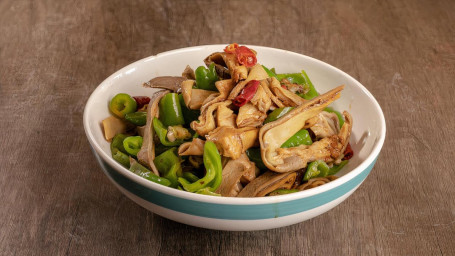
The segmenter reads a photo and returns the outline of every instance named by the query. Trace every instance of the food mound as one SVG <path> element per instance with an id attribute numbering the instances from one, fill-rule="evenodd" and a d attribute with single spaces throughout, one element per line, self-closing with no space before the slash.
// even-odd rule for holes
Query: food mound
<path id="1" fill-rule="evenodd" d="M 341 114 L 328 106 L 338 98 L 344 86 L 339 86 L 323 94 L 319 95 L 305 72 L 280 74 L 257 63 L 256 52 L 248 47 L 230 44 L 223 51 L 213 53 L 203 60 L 206 66 L 200 66 L 194 71 L 188 65 L 181 76 L 170 76 L 156 77 L 145 83 L 145 87 L 162 89 L 150 91 L 154 95 L 133 97 L 124 93 L 117 94 L 109 103 L 109 109 L 113 115 L 102 121 L 105 138 L 111 142 L 112 157 L 132 172 L 153 182 L 185 191 L 208 195 L 235 197 L 255 197 L 288 194 L 322 185 L 337 178 L 335 174 L 346 165 L 353 154 L 349 142 L 353 121 L 349 113 L 345 111 Z"/>

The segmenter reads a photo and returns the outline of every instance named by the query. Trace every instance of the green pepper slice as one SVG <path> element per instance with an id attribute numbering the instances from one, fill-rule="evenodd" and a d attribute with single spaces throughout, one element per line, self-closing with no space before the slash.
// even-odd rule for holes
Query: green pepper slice
<path id="1" fill-rule="evenodd" d="M 176 187 L 179 185 L 178 180 L 179 177 L 182 176 L 182 171 L 181 164 L 179 163 L 171 166 L 171 167 L 167 174 L 163 176 L 171 181 L 171 186 L 175 188 Z"/>
<path id="2" fill-rule="evenodd" d="M 182 173 L 184 174 L 182 175 L 183 177 L 184 178 L 189 181 L 191 182 L 195 182 L 200 179 L 198 178 L 200 177 L 198 177 L 194 174 L 191 172 L 187 171 Z"/>
<path id="3" fill-rule="evenodd" d="M 162 175 L 166 175 L 167 173 L 174 164 L 180 164 L 180 160 L 178 156 L 177 155 L 177 147 L 173 147 L 155 157 L 154 162 L 154 163 L 158 170 Z"/>
<path id="4" fill-rule="evenodd" d="M 277 108 L 270 113 L 264 121 L 264 124 L 274 121 L 282 117 L 291 111 L 295 107 L 285 107 L 283 108 Z"/>
<path id="5" fill-rule="evenodd" d="M 131 165 L 129 169 L 129 170 L 137 175 L 142 177 L 153 182 L 166 186 L 170 186 L 171 182 L 167 179 L 156 175 L 148 169 L 140 164 L 136 161 L 134 161 Z"/>
<path id="6" fill-rule="evenodd" d="M 185 123 L 188 124 L 192 122 L 193 121 L 198 120 L 198 118 L 200 114 L 200 110 L 192 110 L 187 107 L 185 103 L 183 98 L 183 94 L 179 94 L 178 96 L 182 111 Z"/>
<path id="7" fill-rule="evenodd" d="M 196 83 L 196 88 L 201 89 L 213 91 L 217 91 L 217 89 L 215 85 L 215 82 L 219 80 L 218 76 L 215 69 L 215 64 L 211 63 L 207 69 L 203 66 L 199 66 L 195 71 Z"/>
<path id="8" fill-rule="evenodd" d="M 303 94 L 297 94 L 301 97 L 308 100 L 312 99 L 318 96 L 319 95 L 311 81 L 308 76 L 304 70 L 301 71 L 301 73 L 296 73 L 276 74 L 276 73 L 274 69 L 269 69 L 264 66 L 263 67 L 266 72 L 270 77 L 274 77 L 278 80 L 280 81 L 283 79 L 287 79 L 289 82 L 298 84 L 302 85 L 307 89 L 308 89 L 307 93 Z"/>
<path id="9" fill-rule="evenodd" d="M 142 126 L 146 124 L 146 122 L 147 112 L 136 112 L 132 113 L 129 113 L 125 114 L 124 118 L 128 121 L 137 126 Z"/>
<path id="10" fill-rule="evenodd" d="M 177 93 L 168 93 L 160 100 L 159 105 L 159 118 L 165 127 L 185 124 L 185 123 L 178 95 Z"/>
<path id="11" fill-rule="evenodd" d="M 127 152 L 124 147 L 123 144 L 124 139 L 128 137 L 128 135 L 122 134 L 119 134 L 115 135 L 110 145 L 111 153 L 113 159 L 125 167 L 129 168 L 130 164 L 129 159 L 129 155 L 128 157 Z"/>
<path id="12" fill-rule="evenodd" d="M 217 193 L 211 191 L 209 187 L 204 188 L 200 189 L 194 193 L 199 194 L 200 194 L 212 196 L 218 196 L 220 197 L 221 195 Z"/>
<path id="13" fill-rule="evenodd" d="M 342 169 L 348 162 L 348 160 L 346 160 L 342 161 L 339 165 L 334 165 L 334 166 L 330 168 L 325 162 L 321 160 L 317 160 L 309 164 L 306 172 L 303 179 L 305 181 L 307 181 L 312 178 L 319 177 L 325 177 L 330 175 L 334 175 Z"/>
<path id="14" fill-rule="evenodd" d="M 116 148 L 123 153 L 127 154 L 127 152 L 124 147 L 123 144 L 124 139 L 128 137 L 128 135 L 124 134 L 118 134 L 114 136 L 110 145 L 111 153 L 115 147 Z"/>
<path id="15" fill-rule="evenodd" d="M 137 154 L 140 150 L 142 146 L 143 140 L 144 139 L 140 136 L 132 136 L 125 138 L 123 141 L 123 146 L 128 154 L 132 156 L 137 156 Z"/>
<path id="16" fill-rule="evenodd" d="M 155 165 L 162 176 L 167 179 L 171 182 L 171 187 L 177 188 L 178 184 L 178 177 L 182 177 L 182 170 L 180 162 L 180 158 L 177 156 L 176 152 L 177 148 L 174 147 L 170 149 L 155 157 L 154 162 Z"/>
<path id="17" fill-rule="evenodd" d="M 109 108 L 112 113 L 118 117 L 123 118 L 126 114 L 135 112 L 137 108 L 137 104 L 135 100 L 129 95 L 125 93 L 120 93 L 115 96 L 114 96 L 110 102 L 109 107 Z"/>
<path id="18" fill-rule="evenodd" d="M 327 107 L 323 110 L 330 113 L 335 113 L 337 116 L 339 120 L 340 129 L 342 127 L 344 123 L 344 119 L 341 113 L 335 110 L 331 107 Z"/>
<path id="19" fill-rule="evenodd" d="M 263 65 L 262 66 L 263 68 L 269 76 L 270 77 L 274 77 L 278 79 L 277 75 L 274 71 L 274 69 L 269 69 Z"/>
<path id="20" fill-rule="evenodd" d="M 206 141 L 204 147 L 203 160 L 206 171 L 205 176 L 195 182 L 191 183 L 184 178 L 179 178 L 178 181 L 186 191 L 195 192 L 201 189 L 208 187 L 210 191 L 214 191 L 218 188 L 221 183 L 222 177 L 222 170 L 221 157 L 214 143 L 210 141 Z"/>
<path id="21" fill-rule="evenodd" d="M 266 170 L 267 168 L 263 162 L 262 158 L 261 157 L 261 153 L 260 148 L 248 148 L 250 149 L 246 150 L 246 154 L 250 160 L 251 161 L 255 163 L 256 167 L 257 167 L 261 170 Z"/>
<path id="22" fill-rule="evenodd" d="M 313 84 L 309 78 L 307 74 L 303 69 L 301 72 L 305 81 L 305 83 L 304 84 L 308 86 L 309 90 L 308 92 L 300 96 L 303 97 L 305 99 L 310 100 L 318 96 L 319 96 L 319 94 L 316 90 Z"/>
<path id="23" fill-rule="evenodd" d="M 183 143 L 183 140 L 175 140 L 174 142 L 170 142 L 167 138 L 167 135 L 168 131 L 164 126 L 162 122 L 157 118 L 155 117 L 152 122 L 154 129 L 162 145 L 170 147 L 175 146 L 177 146 Z"/>
<path id="24" fill-rule="evenodd" d="M 113 148 L 111 151 L 113 159 L 119 163 L 123 166 L 127 168 L 131 167 L 130 166 L 130 163 L 129 156 L 126 154 L 122 152 L 117 148 Z"/>
<path id="25" fill-rule="evenodd" d="M 319 177 L 324 177 L 328 175 L 330 167 L 329 169 L 329 167 L 325 162 L 321 160 L 316 160 L 318 161 L 311 162 L 308 166 L 303 179 L 305 181 L 307 181 L 312 178 Z"/>
<path id="26" fill-rule="evenodd" d="M 328 175 L 334 175 L 340 171 L 349 161 L 350 160 L 343 160 L 339 165 L 335 165 L 331 168 L 330 169 Z"/>
<path id="27" fill-rule="evenodd" d="M 310 135 L 308 131 L 305 129 L 303 129 L 299 131 L 292 136 L 286 141 L 281 145 L 281 148 L 285 148 L 296 147 L 303 144 L 304 145 L 310 145 L 312 144 L 312 140 Z"/>
<path id="28" fill-rule="evenodd" d="M 306 85 L 306 82 L 304 76 L 300 73 L 286 73 L 284 74 L 277 74 L 277 78 L 280 82 L 283 79 L 285 79 L 289 81 L 291 83 L 295 84 Z"/>
<path id="29" fill-rule="evenodd" d="M 269 196 L 273 196 L 282 195 L 298 192 L 300 191 L 297 189 L 278 189 L 276 190 L 275 190 L 269 193 Z"/>
<path id="30" fill-rule="evenodd" d="M 204 146 L 204 154 L 203 159 L 204 165 L 206 169 L 213 169 L 215 173 L 215 178 L 209 183 L 210 191 L 215 191 L 220 185 L 222 181 L 222 168 L 221 157 L 214 143 L 210 141 L 208 148 L 207 146 L 207 151 L 206 151 Z"/>

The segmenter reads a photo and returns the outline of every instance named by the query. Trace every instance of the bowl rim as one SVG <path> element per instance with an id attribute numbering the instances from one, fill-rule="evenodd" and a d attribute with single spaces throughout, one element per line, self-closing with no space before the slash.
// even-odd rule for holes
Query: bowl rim
<path id="1" fill-rule="evenodd" d="M 358 175 L 374 162 L 378 156 L 381 150 L 385 140 L 386 130 L 386 124 L 383 112 L 379 104 L 372 94 L 359 82 L 351 76 L 343 71 L 327 63 L 309 56 L 302 54 L 282 49 L 264 46 L 252 45 L 246 45 L 250 48 L 267 51 L 279 51 L 315 62 L 325 67 L 341 74 L 351 80 L 353 84 L 361 89 L 373 104 L 380 117 L 380 134 L 378 139 L 370 153 L 363 162 L 346 174 L 331 182 L 311 189 L 284 195 L 269 197 L 239 198 L 237 197 L 218 197 L 192 193 L 164 186 L 145 179 L 129 171 L 118 163 L 114 161 L 112 157 L 102 150 L 101 146 L 96 143 L 95 137 L 90 128 L 89 112 L 89 108 L 96 99 L 96 95 L 105 88 L 110 86 L 117 77 L 135 67 L 147 62 L 170 55 L 179 54 L 187 52 L 198 51 L 204 50 L 209 48 L 222 49 L 228 44 L 213 44 L 211 45 L 204 45 L 181 48 L 167 51 L 143 58 L 132 63 L 116 71 L 99 84 L 91 94 L 86 103 L 84 108 L 83 119 L 83 124 L 86 135 L 94 153 L 100 156 L 102 160 L 112 167 L 123 176 L 148 188 L 154 190 L 173 196 L 184 199 L 216 204 L 226 204 L 247 205 L 266 204 L 283 202 L 295 200 L 313 196 L 332 189 L 352 179 Z"/>

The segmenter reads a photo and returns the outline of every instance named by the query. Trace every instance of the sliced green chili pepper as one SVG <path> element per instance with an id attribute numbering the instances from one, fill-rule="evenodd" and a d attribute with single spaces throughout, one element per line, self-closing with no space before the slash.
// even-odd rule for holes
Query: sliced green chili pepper
<path id="1" fill-rule="evenodd" d="M 208 90 L 213 91 L 217 91 L 217 89 L 215 85 L 215 82 L 219 80 L 218 76 L 215 69 L 215 64 L 211 63 L 207 69 L 203 66 L 199 66 L 195 71 L 196 83 L 196 87 L 200 89 Z"/>
<path id="2" fill-rule="evenodd" d="M 309 100 L 314 98 L 318 96 L 319 94 L 316 90 L 314 86 L 308 76 L 304 70 L 301 71 L 305 80 L 305 84 L 308 85 L 309 89 L 309 91 L 301 97 L 303 97 L 305 99 Z"/>
<path id="3" fill-rule="evenodd" d="M 199 134 L 198 133 L 191 129 L 190 128 L 190 133 L 194 133 L 193 134 L 192 138 L 198 138 L 199 136 Z"/>
<path id="4" fill-rule="evenodd" d="M 308 76 L 304 70 L 301 71 L 301 73 L 275 74 L 274 69 L 270 70 L 263 66 L 264 70 L 266 71 L 269 76 L 277 78 L 280 82 L 283 79 L 287 79 L 289 82 L 298 84 L 303 85 L 308 89 L 308 92 L 304 94 L 297 94 L 301 97 L 308 100 L 312 99 L 318 96 L 319 96 L 319 94 L 316 90 L 314 86 Z M 332 108 L 329 107 L 325 109 L 325 111 L 330 112 L 336 113 L 340 121 L 340 128 L 344 122 L 344 120 L 342 116 L 339 112 L 332 109 Z M 268 118 L 267 118 L 264 123 L 266 123 Z"/>
<path id="5" fill-rule="evenodd" d="M 179 94 L 178 96 L 184 119 L 185 123 L 188 124 L 192 122 L 193 121 L 198 120 L 198 118 L 200 114 L 200 110 L 192 110 L 187 107 L 185 103 L 183 98 L 183 94 Z"/>
<path id="6" fill-rule="evenodd" d="M 172 187 L 176 187 L 179 185 L 178 180 L 179 177 L 182 176 L 182 169 L 180 163 L 176 164 L 174 164 L 166 175 L 163 176 L 171 181 Z"/>
<path id="7" fill-rule="evenodd" d="M 133 161 L 133 162 L 130 167 L 129 170 L 137 175 L 142 177 L 153 182 L 166 186 L 170 186 L 171 182 L 167 179 L 156 175 L 148 169 L 140 164 L 136 161 Z"/>
<path id="8" fill-rule="evenodd" d="M 302 69 L 302 73 L 300 73 L 278 74 L 277 76 L 279 80 L 286 79 L 290 82 L 296 84 L 302 85 L 303 86 L 306 93 L 298 93 L 299 96 L 308 100 L 309 100 L 317 96 L 318 96 L 318 94 L 313 85 L 306 74 Z"/>
<path id="9" fill-rule="evenodd" d="M 303 94 L 297 94 L 300 96 L 305 99 L 309 100 L 314 98 L 318 96 L 319 95 L 311 81 L 308 76 L 304 70 L 301 71 L 301 73 L 296 73 L 276 74 L 276 73 L 274 69 L 269 69 L 263 66 L 264 69 L 269 76 L 277 78 L 277 80 L 281 81 L 283 79 L 287 79 L 289 82 L 297 84 L 303 85 L 306 90 L 308 90 L 307 93 Z"/>
<path id="10" fill-rule="evenodd" d="M 221 183 L 222 175 L 222 171 L 221 158 L 219 153 L 214 143 L 210 141 L 206 141 L 204 147 L 203 159 L 206 171 L 206 173 L 204 177 L 192 183 L 183 178 L 177 179 L 185 190 L 191 192 L 195 192 L 201 189 L 208 187 L 210 191 L 214 191 L 218 188 Z"/>
<path id="11" fill-rule="evenodd" d="M 131 113 L 125 114 L 124 118 L 128 121 L 137 126 L 142 126 L 146 124 L 147 112 L 133 112 L 135 113 Z"/>
<path id="12" fill-rule="evenodd" d="M 286 141 L 281 145 L 281 148 L 285 148 L 296 147 L 303 144 L 306 145 L 311 145 L 312 143 L 311 137 L 309 133 L 306 129 L 303 129 L 299 131 L 292 136 Z"/>
<path id="13" fill-rule="evenodd" d="M 179 158 L 176 153 L 177 148 L 174 147 L 155 157 L 154 162 L 155 165 L 162 176 L 167 179 L 171 182 L 171 187 L 177 188 L 178 184 L 178 177 L 182 177 L 182 170 Z"/>
<path id="14" fill-rule="evenodd" d="M 269 196 L 273 196 L 282 195 L 298 192 L 300 191 L 297 189 L 278 189 L 276 190 L 275 190 L 270 193 L 269 192 Z"/>
<path id="15" fill-rule="evenodd" d="M 129 168 L 130 164 L 129 157 L 127 154 L 127 152 L 124 147 L 123 144 L 124 139 L 128 137 L 128 135 L 122 134 L 119 134 L 115 135 L 110 145 L 111 152 L 113 159 L 121 164 L 126 167 Z"/>
<path id="16" fill-rule="evenodd" d="M 125 167 L 128 168 L 130 167 L 130 163 L 129 156 L 126 154 L 122 152 L 117 148 L 113 148 L 111 151 L 113 159 Z"/>
<path id="17" fill-rule="evenodd" d="M 159 105 L 159 118 L 165 127 L 177 125 L 181 125 L 185 124 L 185 123 L 179 99 L 177 93 L 168 93 L 160 100 Z"/>
<path id="18" fill-rule="evenodd" d="M 209 183 L 209 186 L 211 191 L 215 191 L 220 185 L 222 181 L 222 168 L 221 157 L 214 143 L 210 142 L 208 146 L 207 147 L 207 151 L 206 151 L 204 146 L 204 154 L 203 158 L 204 166 L 206 169 L 213 169 L 216 174 L 214 179 Z"/>
<path id="19" fill-rule="evenodd" d="M 319 177 L 325 177 L 330 175 L 334 175 L 344 167 L 348 162 L 348 160 L 346 160 L 342 161 L 339 165 L 334 165 L 334 166 L 330 168 L 325 162 L 321 160 L 317 160 L 309 164 L 306 172 L 303 179 L 305 181 L 307 181 L 312 178 Z"/>
<path id="20" fill-rule="evenodd" d="M 293 107 L 285 107 L 283 108 L 277 108 L 270 113 L 264 121 L 264 124 L 274 121 L 275 121 L 285 115 L 293 109 L 295 108 Z"/>
<path id="21" fill-rule="evenodd" d="M 198 179 L 199 181 L 199 177 L 198 177 L 194 174 L 188 171 L 182 173 L 184 174 L 182 175 L 183 177 L 184 178 L 190 182 L 192 182 L 192 183 L 197 181 Z"/>
<path id="22" fill-rule="evenodd" d="M 306 85 L 306 82 L 304 76 L 300 73 L 286 73 L 284 74 L 277 74 L 277 78 L 280 82 L 283 79 L 285 79 L 289 81 L 290 83 L 302 85 Z"/>
<path id="23" fill-rule="evenodd" d="M 203 188 L 195 192 L 198 194 L 208 195 L 213 196 L 221 196 L 220 194 L 210 191 L 210 188 L 209 187 Z"/>
<path id="24" fill-rule="evenodd" d="M 278 75 L 274 72 L 274 68 L 271 70 L 266 67 L 263 65 L 262 66 L 263 68 L 269 76 L 270 77 L 274 77 L 278 79 L 277 76 Z"/>
<path id="25" fill-rule="evenodd" d="M 328 174 L 329 175 L 334 175 L 340 171 L 349 161 L 350 160 L 344 160 L 338 165 L 333 165 L 332 169 L 331 167 Z"/>
<path id="26" fill-rule="evenodd" d="M 321 160 L 316 160 L 318 161 L 311 162 L 308 166 L 303 179 L 305 181 L 307 181 L 312 178 L 319 177 L 324 177 L 328 175 L 330 167 L 329 169 L 329 167 L 325 162 Z"/>
<path id="27" fill-rule="evenodd" d="M 171 169 L 172 165 L 176 164 L 180 164 L 180 160 L 176 153 L 177 149 L 178 148 L 174 147 L 170 149 L 155 157 L 154 162 L 154 163 L 158 170 L 162 175 L 166 175 L 169 170 Z"/>
<path id="28" fill-rule="evenodd" d="M 137 104 L 135 100 L 129 95 L 124 93 L 120 93 L 115 96 L 114 96 L 110 102 L 109 107 L 110 111 L 115 115 L 118 117 L 123 118 L 126 114 L 135 112 L 137 108 Z"/>
<path id="29" fill-rule="evenodd" d="M 332 113 L 335 113 L 337 116 L 339 120 L 340 128 L 342 127 L 344 123 L 344 119 L 341 113 L 335 110 L 331 107 L 326 107 L 324 110 L 324 111 Z"/>
<path id="30" fill-rule="evenodd" d="M 246 154 L 250 160 L 251 161 L 255 163 L 256 167 L 257 167 L 261 170 L 266 170 L 267 168 L 263 162 L 262 158 L 261 157 L 261 153 L 260 148 L 248 148 L 250 149 L 246 150 Z"/>
<path id="31" fill-rule="evenodd" d="M 111 152 L 113 152 L 114 147 L 115 148 L 122 152 L 122 153 L 127 154 L 127 152 L 124 147 L 123 144 L 124 139 L 128 137 L 128 135 L 122 134 L 118 134 L 114 136 L 110 145 Z"/>
<path id="32" fill-rule="evenodd" d="M 137 156 L 137 154 L 140 150 L 142 146 L 143 140 L 144 139 L 140 136 L 132 136 L 125 138 L 123 141 L 123 146 L 128 154 L 133 156 Z"/>
<path id="33" fill-rule="evenodd" d="M 163 123 L 157 118 L 155 117 L 153 120 L 153 126 L 156 133 L 159 138 L 162 145 L 167 146 L 177 146 L 183 143 L 183 140 L 175 140 L 174 142 L 170 142 L 167 138 L 167 134 L 168 130 L 164 127 Z"/>

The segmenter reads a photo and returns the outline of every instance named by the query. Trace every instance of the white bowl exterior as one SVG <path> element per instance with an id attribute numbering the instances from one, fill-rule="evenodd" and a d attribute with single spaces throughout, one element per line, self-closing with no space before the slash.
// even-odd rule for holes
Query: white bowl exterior
<path id="1" fill-rule="evenodd" d="M 282 196 L 262 198 L 220 198 L 188 193 L 156 184 L 133 174 L 114 161 L 110 156 L 109 144 L 104 138 L 100 121 L 109 116 L 108 103 L 113 96 L 121 92 L 128 93 L 134 96 L 139 95 L 151 95 L 155 90 L 141 87 L 143 83 L 156 76 L 171 75 L 179 75 L 188 64 L 194 68 L 203 64 L 203 59 L 212 52 L 223 50 L 224 45 L 214 45 L 187 48 L 168 52 L 140 60 L 118 71 L 101 83 L 88 100 L 84 113 L 84 127 L 91 146 L 105 172 L 120 189 L 125 194 L 144 207 L 165 217 L 191 225 L 215 229 L 242 230 L 251 230 L 273 228 L 293 224 L 315 216 L 324 212 L 338 204 L 354 191 L 369 173 L 379 153 L 385 138 L 385 122 L 382 111 L 373 96 L 357 81 L 343 72 L 325 63 L 309 57 L 288 51 L 264 47 L 250 46 L 258 52 L 258 61 L 262 64 L 269 67 L 275 67 L 278 73 L 293 73 L 305 70 L 318 91 L 322 93 L 341 84 L 346 85 L 341 98 L 331 105 L 338 110 L 348 110 L 353 117 L 354 123 L 351 142 L 355 155 L 339 175 L 343 176 L 328 184 L 309 190 Z M 303 209 L 303 212 L 295 213 L 290 209 L 280 212 L 284 215 L 274 216 L 272 220 L 265 214 L 262 219 L 253 220 L 247 216 L 243 221 L 241 213 L 231 220 L 225 216 L 218 218 L 216 213 L 210 216 L 211 221 L 206 221 L 207 216 L 198 216 L 194 211 L 189 214 L 172 210 L 172 204 L 165 207 L 155 205 L 149 200 L 144 200 L 128 191 L 112 178 L 113 170 L 129 180 L 144 188 L 166 194 L 179 199 L 206 203 L 205 207 L 212 205 L 228 205 L 247 206 L 272 204 L 279 208 L 282 203 L 293 201 L 300 201 L 325 194 L 333 190 L 340 194 L 336 196 L 331 195 L 332 201 L 319 205 L 315 204 L 313 209 Z M 247 222 L 254 222 L 259 224 L 246 225 Z M 185 217 L 186 215 L 193 216 L 194 218 Z M 237 220 L 239 225 L 233 225 Z M 205 220 L 198 221 L 199 217 Z M 350 187 L 345 186 L 348 182 Z M 344 189 L 340 190 L 341 185 Z"/>
<path id="2" fill-rule="evenodd" d="M 159 215 L 178 222 L 193 226 L 217 230 L 236 231 L 253 231 L 270 229 L 283 227 L 299 223 L 317 216 L 333 208 L 350 196 L 360 185 L 358 185 L 349 192 L 330 202 L 318 207 L 302 212 L 282 217 L 278 217 L 273 219 L 241 220 L 217 219 L 197 216 L 171 210 L 149 202 L 139 197 L 120 186 L 114 182 L 118 189 L 129 198 L 146 209 Z"/>

